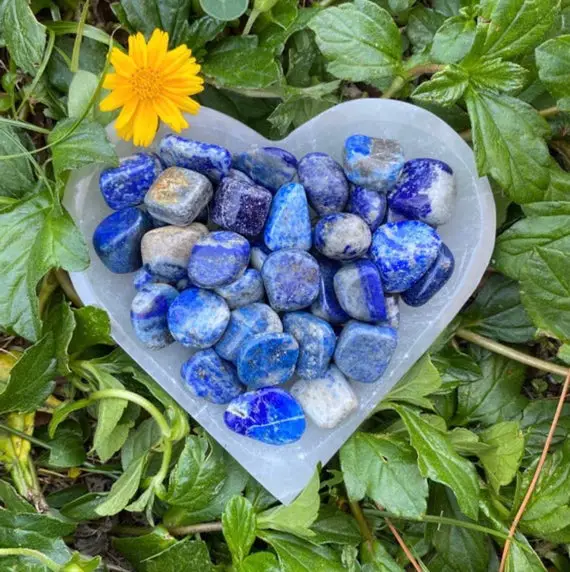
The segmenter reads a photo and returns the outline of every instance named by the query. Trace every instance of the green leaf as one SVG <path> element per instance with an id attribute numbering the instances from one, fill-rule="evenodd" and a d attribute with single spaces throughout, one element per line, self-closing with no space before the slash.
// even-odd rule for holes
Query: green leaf
<path id="1" fill-rule="evenodd" d="M 316 99 L 303 97 L 294 97 L 278 105 L 268 118 L 268 120 L 276 129 L 279 135 L 284 136 L 291 130 L 298 127 L 309 120 L 338 103 L 337 97 L 326 96 L 320 99 Z"/>
<path id="2" fill-rule="evenodd" d="M 0 197 L 10 197 L 15 199 L 19 199 L 23 197 L 33 190 L 36 180 L 31 162 L 27 156 L 24 156 L 7 160 L 0 161 L 0 179 L 2 182 L 0 189 Z M 28 149 L 25 143 L 26 139 L 10 126 L 0 124 L 0 156 L 17 155 L 28 153 Z"/>
<path id="3" fill-rule="evenodd" d="M 234 496 L 227 504 L 222 516 L 223 534 L 232 555 L 232 560 L 237 568 L 248 555 L 256 537 L 256 516 L 253 508 L 250 502 L 242 496 Z"/>
<path id="4" fill-rule="evenodd" d="M 462 384 L 478 380 L 481 375 L 481 369 L 475 360 L 467 354 L 457 351 L 453 347 L 449 346 L 431 356 L 432 361 L 440 373 L 442 381 L 442 389 L 450 389 Z"/>
<path id="5" fill-rule="evenodd" d="M 150 572 L 181 571 L 185 570 L 192 571 L 209 572 L 212 570 L 212 566 L 206 543 L 199 540 L 193 540 L 186 538 L 167 548 L 163 551 L 143 561 L 144 567 L 146 572 Z"/>
<path id="6" fill-rule="evenodd" d="M 445 21 L 442 26 L 438 29 L 433 39 L 433 43 L 431 49 L 431 54 L 438 62 L 445 63 L 455 63 L 462 59 L 470 50 L 474 42 L 476 25 L 474 20 L 470 17 L 458 16 L 453 16 Z"/>
<path id="7" fill-rule="evenodd" d="M 468 85 L 469 77 L 465 70 L 459 66 L 451 65 L 442 70 L 432 76 L 431 80 L 422 83 L 416 88 L 412 94 L 412 98 L 418 101 L 426 103 L 433 103 L 445 106 L 452 106 L 462 97 Z"/>
<path id="8" fill-rule="evenodd" d="M 99 506 L 104 503 L 109 493 L 87 493 L 65 504 L 60 511 L 63 516 L 77 522 L 81 522 L 91 520 L 96 520 L 102 518 L 96 511 Z"/>
<path id="9" fill-rule="evenodd" d="M 158 554 L 176 543 L 175 538 L 171 536 L 165 528 L 159 526 L 154 528 L 150 533 L 142 536 L 136 537 L 112 538 L 113 547 L 119 552 L 138 570 L 141 562 Z"/>
<path id="10" fill-rule="evenodd" d="M 448 17 L 458 14 L 461 7 L 469 4 L 471 0 L 434 0 L 433 3 L 434 9 L 440 13 Z"/>
<path id="11" fill-rule="evenodd" d="M 206 15 L 192 21 L 186 35 L 185 42 L 192 51 L 194 56 L 200 53 L 205 44 L 213 40 L 224 30 L 226 23 Z"/>
<path id="12" fill-rule="evenodd" d="M 157 424 L 153 418 L 148 418 L 138 425 L 135 431 L 131 432 L 124 445 L 121 449 L 121 464 L 124 470 L 134 461 L 147 454 L 157 445 L 161 437 L 161 432 Z"/>
<path id="13" fill-rule="evenodd" d="M 321 51 L 329 61 L 327 70 L 336 77 L 353 81 L 363 81 L 397 74 L 401 71 L 402 46 L 400 34 L 397 26 L 388 12 L 368 0 L 357 0 L 353 3 L 347 3 L 323 10 L 310 20 L 309 27 L 315 32 L 317 43 Z"/>
<path id="14" fill-rule="evenodd" d="M 310 528 L 316 535 L 311 537 L 310 542 L 317 544 L 332 544 L 357 546 L 361 540 L 361 534 L 354 518 L 346 513 L 333 506 L 324 504 L 320 506 L 318 518 Z"/>
<path id="15" fill-rule="evenodd" d="M 9 483 L 3 480 L 0 480 L 0 498 L 6 510 L 13 513 L 35 513 L 34 507 L 18 494 L 15 488 Z"/>
<path id="16" fill-rule="evenodd" d="M 243 562 L 238 572 L 281 572 L 281 569 L 275 555 L 269 552 L 257 552 L 247 557 Z"/>
<path id="17" fill-rule="evenodd" d="M 200 6 L 210 17 L 215 18 L 221 21 L 230 21 L 238 18 L 244 14 L 248 7 L 248 0 L 200 0 Z"/>
<path id="18" fill-rule="evenodd" d="M 69 354 L 78 354 L 90 347 L 101 344 L 108 345 L 115 345 L 111 335 L 111 328 L 109 316 L 105 310 L 94 306 L 85 306 L 85 307 L 73 310 L 76 325 L 69 348 Z"/>
<path id="19" fill-rule="evenodd" d="M 50 466 L 63 468 L 80 466 L 86 459 L 86 454 L 83 442 L 83 433 L 79 423 L 69 419 L 59 425 L 53 438 L 46 440 L 50 447 L 48 462 Z"/>
<path id="20" fill-rule="evenodd" d="M 469 76 L 469 80 L 472 86 L 479 90 L 487 90 L 492 92 L 513 93 L 521 91 L 528 82 L 529 72 L 523 67 L 512 62 L 508 62 L 498 59 L 484 60 L 477 61 L 466 66 Z"/>
<path id="21" fill-rule="evenodd" d="M 570 35 L 565 35 L 549 40 L 537 48 L 535 53 L 537 66 L 540 79 L 550 92 L 557 100 L 558 107 L 564 111 L 570 111 Z"/>
<path id="22" fill-rule="evenodd" d="M 43 324 L 43 330 L 44 334 L 51 332 L 54 337 L 55 352 L 57 360 L 57 373 L 62 376 L 70 374 L 68 350 L 75 326 L 75 318 L 68 302 L 65 300 L 54 306 L 50 310 Z"/>
<path id="23" fill-rule="evenodd" d="M 427 507 L 428 485 L 426 479 L 420 474 L 415 453 L 407 443 L 388 434 L 373 434 L 357 432 L 344 444 L 340 451 L 340 460 L 348 495 L 351 500 L 358 501 L 367 496 L 397 516 L 414 518 L 424 515 Z"/>
<path id="24" fill-rule="evenodd" d="M 436 32 L 445 20 L 445 16 L 438 12 L 422 5 L 418 5 L 412 9 L 409 15 L 406 30 L 407 35 L 416 52 L 420 52 L 430 45 Z"/>
<path id="25" fill-rule="evenodd" d="M 375 538 L 372 543 L 366 542 L 362 542 L 360 549 L 360 557 L 363 564 L 362 569 L 363 572 L 404 572 L 404 570 L 392 557 L 383 545 Z"/>
<path id="26" fill-rule="evenodd" d="M 521 421 L 521 426 L 525 434 L 525 446 L 528 453 L 534 457 L 539 455 L 542 450 L 543 446 L 551 425 L 557 405 L 555 400 L 547 399 L 531 400 L 524 410 Z M 565 441 L 570 432 L 570 403 L 566 403 L 563 408 L 561 416 L 554 434 L 551 446 L 551 450 L 555 450 L 561 443 Z"/>
<path id="27" fill-rule="evenodd" d="M 69 88 L 68 100 L 67 104 L 68 108 L 68 117 L 78 119 L 85 113 L 98 86 L 99 78 L 94 74 L 88 71 L 82 70 L 78 70 L 74 75 Z M 98 102 L 96 100 L 87 117 L 95 118 L 97 114 L 97 108 Z"/>
<path id="28" fill-rule="evenodd" d="M 70 560 L 67 562 L 61 572 L 94 572 L 98 569 L 101 564 L 101 557 L 97 556 L 93 558 L 89 558 L 84 559 L 78 552 L 75 552 Z"/>

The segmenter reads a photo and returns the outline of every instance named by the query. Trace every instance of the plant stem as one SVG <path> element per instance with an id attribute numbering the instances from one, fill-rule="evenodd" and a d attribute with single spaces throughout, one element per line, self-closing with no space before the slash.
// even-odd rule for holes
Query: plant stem
<path id="1" fill-rule="evenodd" d="M 398 92 L 402 89 L 406 82 L 406 80 L 400 76 L 397 76 L 387 90 L 382 94 L 381 99 L 390 99 Z"/>
<path id="2" fill-rule="evenodd" d="M 405 76 L 396 76 L 388 89 L 382 94 L 381 98 L 386 99 L 392 98 L 397 93 L 404 87 L 406 83 L 424 74 L 433 74 L 444 69 L 444 65 L 430 63 L 417 66 L 412 68 L 405 73 Z"/>
<path id="3" fill-rule="evenodd" d="M 371 531 L 368 523 L 363 513 L 359 503 L 355 501 L 349 501 L 349 506 L 352 513 L 357 523 L 361 533 L 361 535 L 371 546 L 373 541 L 374 541 L 374 537 Z"/>
<path id="4" fill-rule="evenodd" d="M 67 297 L 73 304 L 75 307 L 80 308 L 84 306 L 76 291 L 75 290 L 67 272 L 60 268 L 56 268 L 54 272 L 58 283 Z"/>
<path id="5" fill-rule="evenodd" d="M 44 442 L 39 439 L 19 430 L 8 426 L 0 422 L 0 430 L 1 430 L 19 437 L 47 450 L 51 450 L 51 446 Z"/>
<path id="6" fill-rule="evenodd" d="M 434 64 L 430 63 L 416 66 L 407 71 L 407 74 L 410 79 L 418 77 L 422 75 L 427 74 L 431 75 L 443 70 L 447 66 L 439 64 Z"/>
<path id="7" fill-rule="evenodd" d="M 46 556 L 41 552 L 36 550 L 24 548 L 0 548 L 0 557 L 13 556 L 25 556 L 34 558 L 39 561 L 52 571 L 57 572 L 61 570 L 62 566 Z"/>
<path id="8" fill-rule="evenodd" d="M 204 523 L 186 526 L 177 527 L 173 527 L 168 529 L 169 533 L 175 536 L 183 536 L 195 534 L 200 533 L 213 532 L 217 532 L 222 531 L 222 523 L 218 521 L 214 522 Z"/>
<path id="9" fill-rule="evenodd" d="M 258 17 L 261 13 L 260 11 L 253 8 L 250 13 L 247 21 L 242 33 L 242 36 L 247 36 L 250 32 L 252 28 L 253 25 Z"/>
<path id="10" fill-rule="evenodd" d="M 0 117 L 0 124 L 5 124 L 24 129 L 28 130 L 47 135 L 50 133 L 50 130 L 42 127 L 38 126 L 22 121 Z"/>

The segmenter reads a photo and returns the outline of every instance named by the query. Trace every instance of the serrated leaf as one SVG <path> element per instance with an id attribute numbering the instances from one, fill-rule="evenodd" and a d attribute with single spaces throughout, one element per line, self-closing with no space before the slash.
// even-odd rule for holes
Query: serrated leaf
<path id="1" fill-rule="evenodd" d="M 431 50 L 432 56 L 439 62 L 448 64 L 460 61 L 470 50 L 474 42 L 476 23 L 472 18 L 461 16 L 453 16 L 445 21 L 442 26 L 438 29 L 433 39 Z"/>
<path id="2" fill-rule="evenodd" d="M 394 559 L 379 540 L 375 539 L 371 543 L 367 542 L 362 542 L 360 549 L 360 557 L 363 564 L 362 569 L 363 572 L 404 572 L 404 570 Z"/>
<path id="3" fill-rule="evenodd" d="M 36 177 L 33 170 L 31 160 L 26 156 L 10 159 L 3 159 L 0 163 L 0 179 L 2 182 L 0 189 L 0 197 L 10 197 L 15 199 L 19 199 L 23 197 L 33 190 L 36 182 Z M 0 156 L 19 155 L 28 153 L 28 149 L 25 143 L 26 139 L 18 133 L 15 129 L 8 125 L 0 125 Z"/>
<path id="4" fill-rule="evenodd" d="M 498 58 L 496 59 L 478 61 L 467 66 L 470 84 L 477 89 L 509 94 L 519 92 L 526 84 L 530 73 L 523 67 L 515 63 L 502 60 Z"/>
<path id="5" fill-rule="evenodd" d="M 355 519 L 350 515 L 340 510 L 333 506 L 322 504 L 319 509 L 318 519 L 312 524 L 311 529 L 315 534 L 310 540 L 316 544 L 329 544 L 357 546 L 360 542 L 362 537 Z"/>
<path id="6" fill-rule="evenodd" d="M 170 535 L 166 529 L 160 526 L 154 528 L 151 532 L 143 536 L 135 537 L 113 538 L 112 541 L 113 547 L 132 563 L 137 569 L 142 561 L 162 552 L 172 545 L 176 543 L 176 539 Z"/>
<path id="7" fill-rule="evenodd" d="M 192 50 L 194 56 L 204 48 L 205 44 L 213 40 L 222 32 L 226 25 L 226 23 L 206 15 L 192 21 L 190 25 L 185 38 L 185 42 Z"/>
<path id="8" fill-rule="evenodd" d="M 248 555 L 256 537 L 256 516 L 253 508 L 250 502 L 244 496 L 234 496 L 226 505 L 222 518 L 223 534 L 232 555 L 232 559 L 234 566 L 238 567 Z"/>
<path id="9" fill-rule="evenodd" d="M 270 552 L 257 552 L 250 555 L 243 561 L 239 572 L 282 572 L 277 559 L 274 554 Z"/>
<path id="10" fill-rule="evenodd" d="M 536 49 L 536 62 L 540 79 L 550 92 L 557 100 L 558 107 L 564 111 L 570 111 L 570 35 L 556 37 L 547 41 Z"/>
<path id="11" fill-rule="evenodd" d="M 528 454 L 534 457 L 539 455 L 543 447 L 553 419 L 557 404 L 555 400 L 547 399 L 531 400 L 523 412 L 521 420 L 521 426 L 525 435 L 525 447 Z M 551 451 L 554 451 L 559 445 L 565 441 L 570 432 L 570 403 L 565 403 L 562 410 L 562 414 L 559 421 L 554 434 L 551 446 Z"/>
<path id="12" fill-rule="evenodd" d="M 164 572 L 168 570 L 176 571 L 181 570 L 208 572 L 213 570 L 206 543 L 200 540 L 192 540 L 189 538 L 185 538 L 161 552 L 143 561 L 144 567 L 146 572 Z"/>
<path id="13" fill-rule="evenodd" d="M 48 461 L 49 466 L 64 468 L 80 466 L 86 459 L 86 454 L 83 442 L 83 433 L 81 427 L 77 422 L 68 419 L 58 426 L 57 430 L 53 438 L 46 441 L 50 446 Z"/>
<path id="14" fill-rule="evenodd" d="M 138 425 L 137 429 L 132 431 L 121 449 L 121 464 L 124 470 L 135 460 L 151 451 L 158 443 L 161 437 L 161 431 L 153 418 L 148 418 Z"/>
<path id="15" fill-rule="evenodd" d="M 437 353 L 431 355 L 432 362 L 439 371 L 442 381 L 442 389 L 450 389 L 465 383 L 469 383 L 478 380 L 481 375 L 481 369 L 473 357 L 465 353 L 459 352 L 455 348 L 448 346 Z"/>
<path id="16" fill-rule="evenodd" d="M 430 45 L 436 32 L 445 20 L 445 16 L 437 11 L 427 8 L 421 4 L 412 9 L 408 18 L 408 22 L 406 29 L 407 36 L 417 52 L 421 51 L 425 48 Z"/>
<path id="17" fill-rule="evenodd" d="M 70 373 L 68 350 L 75 326 L 75 318 L 68 302 L 65 300 L 51 308 L 44 321 L 43 328 L 44 333 L 51 332 L 54 337 L 54 341 L 55 353 L 57 361 L 57 373 L 62 376 Z"/>
<path id="18" fill-rule="evenodd" d="M 90 347 L 101 344 L 113 346 L 114 342 L 111 336 L 111 328 L 109 316 L 105 310 L 94 306 L 85 306 L 84 308 L 73 309 L 76 325 L 69 348 L 70 354 L 78 354 Z"/>
<path id="19" fill-rule="evenodd" d="M 462 97 L 469 83 L 469 77 L 466 71 L 459 66 L 451 65 L 442 70 L 432 76 L 431 80 L 422 83 L 416 88 L 412 94 L 412 99 L 426 103 L 433 103 L 445 106 L 452 106 Z"/>
<path id="20" fill-rule="evenodd" d="M 278 134 L 282 136 L 286 135 L 291 129 L 296 128 L 316 116 L 337 104 L 338 102 L 337 98 L 331 97 L 324 97 L 320 100 L 311 98 L 301 97 L 294 97 L 278 105 L 268 118 L 268 120 L 276 129 Z"/>

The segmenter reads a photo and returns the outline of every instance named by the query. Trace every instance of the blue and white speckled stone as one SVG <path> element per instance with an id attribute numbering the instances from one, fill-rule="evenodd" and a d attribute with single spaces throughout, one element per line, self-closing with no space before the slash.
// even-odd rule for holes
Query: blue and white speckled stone
<path id="1" fill-rule="evenodd" d="M 161 281 L 150 272 L 148 268 L 143 265 L 140 269 L 136 271 L 133 277 L 133 286 L 137 291 L 148 285 L 158 283 Z"/>
<path id="2" fill-rule="evenodd" d="M 201 174 L 187 169 L 176 167 L 170 167 L 161 173 L 145 196 L 144 202 L 150 215 L 157 219 L 179 226 L 186 226 L 193 222 L 208 204 L 213 195 L 213 187 L 208 178 Z"/>
<path id="3" fill-rule="evenodd" d="M 292 311 L 301 309 L 311 305 L 318 295 L 320 275 L 318 262 L 309 253 L 296 249 L 278 250 L 271 254 L 264 263 L 262 270 L 262 276 L 270 305 L 277 311 Z"/>
<path id="4" fill-rule="evenodd" d="M 371 244 L 371 230 L 363 219 L 351 213 L 333 213 L 320 219 L 314 228 L 314 244 L 316 249 L 326 257 L 337 260 L 352 260 L 360 257 L 365 254 Z"/>
<path id="5" fill-rule="evenodd" d="M 226 404 L 239 395 L 244 391 L 244 387 L 239 381 L 233 365 L 221 359 L 213 349 L 206 349 L 197 352 L 181 365 L 181 375 L 187 386 L 194 395 L 216 404 Z"/>
<path id="6" fill-rule="evenodd" d="M 387 199 L 392 210 L 411 219 L 419 220 L 433 226 L 439 226 L 449 221 L 452 215 L 456 194 L 455 180 L 451 166 L 439 160 L 424 158 L 410 160 L 405 163 L 399 181 Z"/>
<path id="7" fill-rule="evenodd" d="M 115 210 L 142 204 L 146 193 L 163 169 L 161 162 L 155 154 L 138 153 L 132 156 L 121 158 L 119 167 L 106 169 L 101 172 L 99 181 L 101 193 L 108 206 Z"/>
<path id="8" fill-rule="evenodd" d="M 262 301 L 265 293 L 262 278 L 260 272 L 254 269 L 247 269 L 237 280 L 227 285 L 215 289 L 215 292 L 224 298 L 231 309 L 239 308 L 253 303 Z"/>
<path id="9" fill-rule="evenodd" d="M 385 297 L 386 319 L 386 325 L 396 329 L 399 328 L 400 322 L 399 295 L 395 294 L 386 294 Z"/>
<path id="10" fill-rule="evenodd" d="M 401 214 L 394 211 L 388 207 L 386 215 L 386 223 L 392 223 L 405 221 L 410 219 L 404 215 Z"/>
<path id="11" fill-rule="evenodd" d="M 370 251 L 370 257 L 377 265 L 380 271 L 383 287 L 386 292 L 395 293 L 406 291 L 424 275 L 438 255 L 441 243 L 441 239 L 435 230 L 428 225 L 419 221 L 401 221 L 403 222 L 389 223 L 381 226 L 374 234 Z"/>
<path id="12" fill-rule="evenodd" d="M 256 245 L 251 247 L 250 265 L 255 269 L 261 272 L 261 270 L 265 261 L 271 252 L 265 245 L 261 245 Z"/>
<path id="13" fill-rule="evenodd" d="M 232 170 L 231 168 L 226 176 L 227 177 L 236 179 L 251 185 L 255 184 L 251 178 L 240 170 L 232 168 Z"/>
<path id="14" fill-rule="evenodd" d="M 235 362 L 240 348 L 251 336 L 263 333 L 279 333 L 283 332 L 283 328 L 282 323 L 277 313 L 267 305 L 259 303 L 255 303 L 235 310 L 231 313 L 230 322 L 224 334 L 215 347 L 216 352 L 223 358 L 231 362 Z"/>
<path id="15" fill-rule="evenodd" d="M 138 291 L 132 302 L 130 316 L 133 329 L 137 338 L 147 347 L 151 349 L 161 349 L 174 341 L 168 327 L 168 311 L 171 304 L 178 295 L 178 291 L 172 286 L 165 284 L 150 284 Z"/>
<path id="16" fill-rule="evenodd" d="M 223 147 L 213 144 L 192 140 L 173 134 L 168 134 L 161 141 L 159 147 L 159 153 L 166 167 L 181 167 L 195 171 L 207 177 L 216 185 L 229 172 L 232 162 L 231 153 Z"/>
<path id="17" fill-rule="evenodd" d="M 238 353 L 236 364 L 239 379 L 247 386 L 253 389 L 284 384 L 293 376 L 299 353 L 299 347 L 297 341 L 288 333 L 265 333 L 252 336 L 244 342 Z"/>
<path id="18" fill-rule="evenodd" d="M 334 287 L 337 298 L 341 306 L 352 318 L 365 322 L 374 322 L 385 321 L 387 317 L 383 289 L 379 271 L 376 265 L 371 260 L 362 259 L 346 265 L 339 269 L 334 278 Z"/>
<path id="19" fill-rule="evenodd" d="M 336 366 L 349 378 L 364 383 L 372 383 L 378 380 L 386 369 L 396 348 L 398 340 L 397 331 L 389 326 L 379 326 L 352 321 L 344 327 L 338 340 L 334 356 Z"/>
<path id="20" fill-rule="evenodd" d="M 313 208 L 320 216 L 343 211 L 348 199 L 349 190 L 348 183 L 341 165 L 326 153 L 315 152 L 305 155 L 299 162 L 298 169 L 299 179 L 305 189 L 309 202 Z"/>
<path id="21" fill-rule="evenodd" d="M 319 256 L 317 259 L 320 270 L 319 293 L 317 298 L 311 307 L 311 312 L 317 316 L 332 324 L 341 324 L 347 322 L 350 318 L 347 313 L 343 310 L 339 303 L 334 290 L 334 276 L 341 266 L 339 262 L 331 260 L 327 258 Z"/>
<path id="22" fill-rule="evenodd" d="M 407 290 L 402 293 L 402 298 L 407 305 L 415 307 L 421 306 L 430 300 L 442 288 L 452 275 L 455 264 L 454 257 L 452 253 L 446 245 L 442 243 L 438 256 L 431 266 L 423 276 Z"/>
<path id="23" fill-rule="evenodd" d="M 191 250 L 198 239 L 209 233 L 207 227 L 200 223 L 192 223 L 188 227 L 166 226 L 149 231 L 143 236 L 141 244 L 141 251 L 143 263 L 147 269 L 161 281 L 175 283 L 187 277 L 187 268 Z"/>
<path id="24" fill-rule="evenodd" d="M 299 403 L 287 392 L 278 388 L 266 388 L 256 391 L 247 392 L 239 396 L 230 403 L 224 415 L 225 424 L 231 430 L 239 434 L 267 444 L 276 445 L 284 445 L 298 441 L 304 433 L 306 426 L 305 416 Z"/>
<path id="25" fill-rule="evenodd" d="M 300 377 L 306 379 L 316 379 L 324 375 L 332 358 L 336 343 L 336 335 L 329 323 L 307 312 L 292 312 L 284 315 L 283 320 L 284 331 L 292 335 L 299 344 L 299 358 L 297 362 L 296 374 Z"/>
<path id="26" fill-rule="evenodd" d="M 294 155 L 287 151 L 276 147 L 253 147 L 247 151 L 235 155 L 233 161 L 233 167 L 247 174 L 256 183 L 275 193 L 280 187 L 289 182 L 294 181 L 297 174 L 297 161 Z"/>
<path id="27" fill-rule="evenodd" d="M 184 346 L 196 349 L 206 349 L 217 343 L 225 331 L 230 319 L 230 311 L 225 301 L 215 293 L 195 287 L 189 287 L 178 295 L 170 307 L 168 314 L 168 324 L 173 337 Z"/>
<path id="28" fill-rule="evenodd" d="M 264 231 L 264 240 L 267 247 L 273 251 L 288 248 L 295 248 L 303 250 L 310 250 L 312 243 L 312 230 L 306 193 L 302 185 L 297 183 L 288 183 L 280 188 L 274 197 Z"/>
<path id="29" fill-rule="evenodd" d="M 399 143 L 394 140 L 373 138 L 364 135 L 356 134 L 347 138 L 344 147 L 344 166 L 347 178 L 356 185 L 380 192 L 385 193 L 391 190 L 396 184 L 404 163 L 404 153 Z"/>
<path id="30" fill-rule="evenodd" d="M 387 203 L 386 195 L 361 187 L 354 187 L 351 192 L 349 201 L 347 207 L 347 211 L 360 217 L 367 223 L 373 233 L 382 223 L 386 215 Z"/>
<path id="31" fill-rule="evenodd" d="M 350 384 L 340 370 L 332 364 L 320 378 L 310 380 L 306 379 L 301 379 L 296 382 L 291 389 L 291 393 L 300 403 L 307 417 L 320 428 L 331 429 L 337 426 L 349 415 L 358 408 L 358 400 Z"/>
<path id="32" fill-rule="evenodd" d="M 129 273 L 138 270 L 142 264 L 140 245 L 143 235 L 152 228 L 152 222 L 148 214 L 134 207 L 129 207 L 113 213 L 102 220 L 96 228 L 93 235 L 93 243 L 95 251 L 103 263 L 112 273 Z"/>
<path id="33" fill-rule="evenodd" d="M 250 254 L 250 246 L 248 241 L 242 236 L 234 232 L 226 231 L 216 231 L 200 238 L 193 246 L 188 265 L 188 276 L 195 285 L 205 288 L 216 288 L 230 284 L 240 277 L 248 265 Z"/>

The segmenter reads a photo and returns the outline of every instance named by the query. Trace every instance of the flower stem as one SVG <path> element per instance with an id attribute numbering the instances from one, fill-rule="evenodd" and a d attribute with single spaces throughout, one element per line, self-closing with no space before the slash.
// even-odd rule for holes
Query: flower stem
<path id="1" fill-rule="evenodd" d="M 83 304 L 71 282 L 69 275 L 67 272 L 60 268 L 57 268 L 54 272 L 58 283 L 61 288 L 67 297 L 73 304 L 75 307 L 79 308 L 83 307 Z"/>
<path id="2" fill-rule="evenodd" d="M 371 545 L 374 539 L 374 537 L 363 513 L 359 503 L 355 501 L 350 501 L 349 504 L 350 509 L 357 523 L 361 533 L 362 537 Z"/>
<path id="3" fill-rule="evenodd" d="M 386 99 L 392 98 L 396 94 L 406 85 L 406 83 L 424 74 L 433 74 L 444 69 L 444 65 L 430 63 L 416 66 L 406 71 L 404 76 L 396 76 L 387 90 L 382 94 L 381 98 Z"/>
<path id="4" fill-rule="evenodd" d="M 242 33 L 243 37 L 249 34 L 251 30 L 253 25 L 258 17 L 261 13 L 260 11 L 253 8 L 249 15 L 248 19 Z"/>
<path id="5" fill-rule="evenodd" d="M 195 534 L 200 533 L 213 532 L 217 532 L 222 531 L 222 523 L 218 521 L 217 522 L 213 522 L 197 524 L 193 525 L 169 528 L 169 533 L 175 536 L 183 536 Z"/>
<path id="6" fill-rule="evenodd" d="M 50 445 L 24 432 L 14 428 L 8 426 L 0 422 L 0 430 L 4 431 L 8 433 L 19 437 L 30 442 L 31 443 L 48 450 L 52 449 Z"/>

